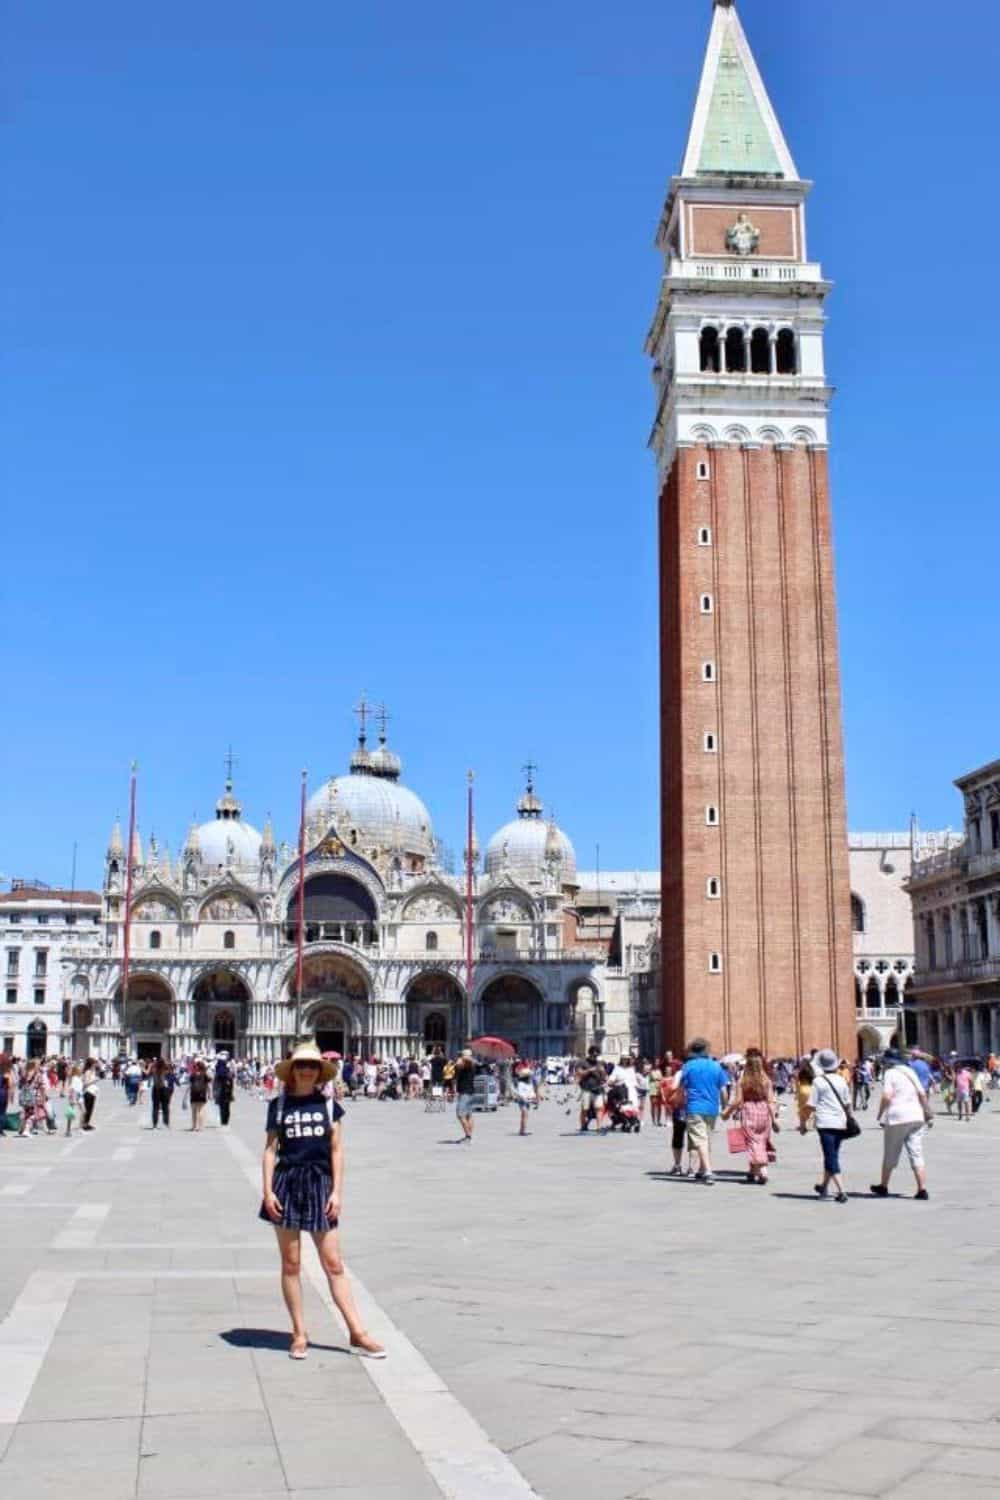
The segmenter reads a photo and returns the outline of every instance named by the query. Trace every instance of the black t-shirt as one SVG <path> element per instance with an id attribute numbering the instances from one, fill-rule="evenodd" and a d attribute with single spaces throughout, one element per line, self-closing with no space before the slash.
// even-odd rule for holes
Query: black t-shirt
<path id="1" fill-rule="evenodd" d="M 436 1056 L 431 1058 L 431 1077 L 432 1085 L 439 1086 L 443 1084 L 445 1067 L 445 1058 L 440 1056 Z"/>
<path id="2" fill-rule="evenodd" d="M 470 1095 L 475 1093 L 475 1063 L 470 1059 L 460 1059 L 456 1065 L 455 1074 L 456 1093 L 460 1095 Z"/>
<path id="3" fill-rule="evenodd" d="M 285 1095 L 271 1101 L 268 1107 L 266 1132 L 278 1134 L 278 1162 L 287 1166 L 317 1163 L 328 1167 L 330 1163 L 330 1138 L 332 1131 L 328 1102 L 321 1092 L 302 1097 Z M 344 1110 L 333 1100 L 333 1121 L 343 1118 Z"/>

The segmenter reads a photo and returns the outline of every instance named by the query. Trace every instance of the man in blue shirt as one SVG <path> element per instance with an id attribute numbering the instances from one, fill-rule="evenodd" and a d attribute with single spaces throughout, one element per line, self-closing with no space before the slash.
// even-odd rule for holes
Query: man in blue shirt
<path id="1" fill-rule="evenodd" d="M 909 1059 L 909 1068 L 916 1074 L 925 1093 L 929 1093 L 933 1085 L 932 1071 L 927 1061 L 917 1049 L 913 1049 Z"/>
<path id="2" fill-rule="evenodd" d="M 709 1185 L 714 1183 L 710 1146 L 711 1133 L 724 1103 L 724 1096 L 732 1081 L 723 1066 L 711 1057 L 708 1041 L 700 1037 L 692 1040 L 689 1045 L 687 1059 L 681 1071 L 680 1078 L 686 1101 L 687 1141 L 689 1152 L 697 1155 L 700 1164 L 695 1179 Z"/>

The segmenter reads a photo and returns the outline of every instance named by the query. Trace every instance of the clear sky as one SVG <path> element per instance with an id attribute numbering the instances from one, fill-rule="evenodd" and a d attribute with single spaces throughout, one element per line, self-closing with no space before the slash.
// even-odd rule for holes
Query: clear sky
<path id="1" fill-rule="evenodd" d="M 539 761 L 539 791 L 575 841 L 581 865 L 654 867 L 658 860 L 656 597 L 651 387 L 642 347 L 660 275 L 651 241 L 667 181 L 679 164 L 710 21 L 709 0 L 454 0 L 274 3 L 270 0 L 7 0 L 3 175 L 5 318 L 3 601 L 7 631 L 0 871 L 65 883 L 78 841 L 78 881 L 95 881 L 133 755 L 141 762 L 140 827 L 177 847 L 192 813 L 210 817 L 231 740 L 247 818 L 294 839 L 299 767 L 318 780 L 346 768 L 359 692 L 385 699 L 393 714 L 390 739 L 446 841 L 460 846 L 465 768 L 477 768 L 481 839 L 512 813 L 527 756 Z M 996 656 L 1000 516 L 992 467 L 998 303 L 988 292 L 1000 227 L 994 181 L 995 103 L 987 81 L 1000 43 L 997 9 L 915 0 L 744 0 L 740 10 L 801 171 L 814 179 L 809 247 L 834 280 L 828 358 L 836 386 L 834 491 L 851 826 L 868 830 L 959 821 L 952 777 L 1000 754 Z"/>

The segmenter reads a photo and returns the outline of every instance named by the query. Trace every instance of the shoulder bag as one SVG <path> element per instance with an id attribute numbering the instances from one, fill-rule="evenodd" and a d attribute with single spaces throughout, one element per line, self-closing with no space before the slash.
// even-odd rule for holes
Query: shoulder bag
<path id="1" fill-rule="evenodd" d="M 833 1087 L 828 1075 L 823 1076 L 829 1090 L 844 1113 L 845 1121 L 844 1139 L 852 1139 L 862 1135 L 861 1127 L 853 1113 L 841 1098 L 838 1092 Z"/>

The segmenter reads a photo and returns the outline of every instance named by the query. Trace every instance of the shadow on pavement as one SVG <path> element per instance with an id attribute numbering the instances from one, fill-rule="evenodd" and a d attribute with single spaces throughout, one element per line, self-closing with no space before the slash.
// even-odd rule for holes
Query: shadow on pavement
<path id="1" fill-rule="evenodd" d="M 273 1350 L 287 1353 L 290 1341 L 290 1333 L 283 1333 L 272 1330 L 249 1328 L 234 1328 L 221 1333 L 220 1338 L 232 1347 Z M 338 1353 L 349 1356 L 350 1352 L 346 1347 L 321 1344 L 310 1340 L 310 1350 Z"/>

